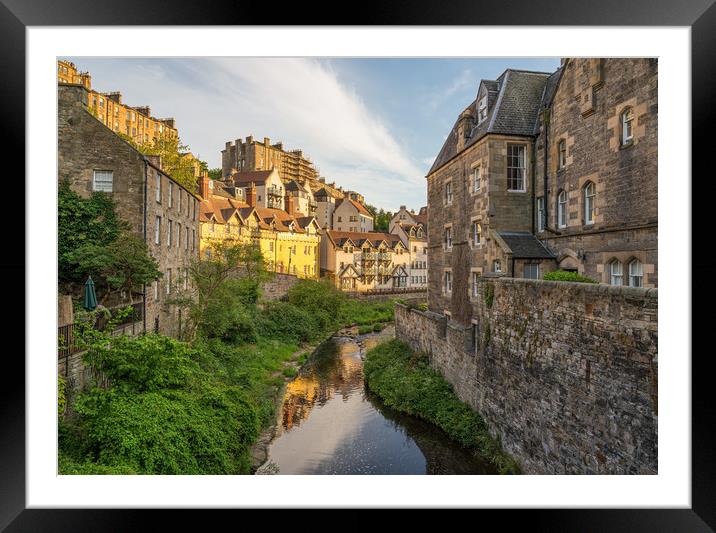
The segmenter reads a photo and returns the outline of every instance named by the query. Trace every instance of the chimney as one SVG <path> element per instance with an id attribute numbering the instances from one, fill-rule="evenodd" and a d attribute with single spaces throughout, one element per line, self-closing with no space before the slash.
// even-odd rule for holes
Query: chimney
<path id="1" fill-rule="evenodd" d="M 406 210 L 406 206 L 405 205 L 401 205 L 400 208 L 400 210 Z"/>
<path id="2" fill-rule="evenodd" d="M 266 137 L 264 137 L 264 146 L 268 148 L 269 146 L 270 148 L 270 138 Z"/>
<path id="3" fill-rule="evenodd" d="M 247 195 L 247 202 L 250 207 L 256 207 L 256 198 L 257 196 L 255 184 L 254 182 L 251 182 L 248 188 Z"/>
<path id="4" fill-rule="evenodd" d="M 287 194 L 285 198 L 285 203 L 286 209 L 285 209 L 287 213 L 293 216 L 295 213 L 294 203 L 294 199 L 292 195 L 291 194 Z"/>
<path id="5" fill-rule="evenodd" d="M 251 144 L 253 141 L 253 136 L 247 136 L 246 139 L 246 144 Z"/>
<path id="6" fill-rule="evenodd" d="M 148 155 L 144 156 L 149 160 L 150 163 L 161 170 L 163 170 L 162 165 L 162 159 L 160 155 Z"/>
<path id="7" fill-rule="evenodd" d="M 202 199 L 207 200 L 209 199 L 210 189 L 210 177 L 206 174 L 202 174 L 199 181 L 200 183 L 200 192 Z"/>

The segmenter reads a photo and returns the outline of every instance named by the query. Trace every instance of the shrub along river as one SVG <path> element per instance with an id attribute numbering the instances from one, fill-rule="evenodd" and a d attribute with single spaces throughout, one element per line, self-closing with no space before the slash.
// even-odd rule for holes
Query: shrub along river
<path id="1" fill-rule="evenodd" d="M 288 383 L 279 411 L 274 437 L 268 448 L 268 460 L 257 470 L 258 474 L 496 474 L 495 468 L 452 441 L 438 428 L 419 419 L 396 412 L 386 406 L 364 386 L 363 359 L 367 351 L 378 343 L 393 337 L 395 329 L 391 326 L 381 332 L 358 336 L 336 335 L 320 346 L 310 357 L 293 380 Z"/>

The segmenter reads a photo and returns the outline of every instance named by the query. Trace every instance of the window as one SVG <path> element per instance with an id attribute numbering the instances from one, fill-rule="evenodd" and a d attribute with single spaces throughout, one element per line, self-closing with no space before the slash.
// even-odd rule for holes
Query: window
<path id="1" fill-rule="evenodd" d="M 195 229 L 192 229 L 192 251 L 196 250 L 195 249 L 195 235 L 196 237 Z"/>
<path id="2" fill-rule="evenodd" d="M 171 247 L 172 243 L 172 230 L 173 224 L 171 220 L 168 220 L 167 231 L 168 248 L 169 247 Z"/>
<path id="3" fill-rule="evenodd" d="M 545 227 L 545 216 L 544 201 L 544 197 L 538 197 L 537 200 L 537 207 L 536 211 L 537 221 L 537 231 L 540 232 L 544 231 Z"/>
<path id="4" fill-rule="evenodd" d="M 342 217 L 340 216 L 338 216 L 338 222 L 342 222 Z"/>
<path id="5" fill-rule="evenodd" d="M 179 223 L 176 224 L 177 229 L 176 234 L 177 248 L 181 248 L 181 224 Z"/>
<path id="6" fill-rule="evenodd" d="M 269 251 L 273 252 L 274 250 L 274 244 L 273 242 L 269 242 Z"/>
<path id="7" fill-rule="evenodd" d="M 623 271 L 621 262 L 614 260 L 609 263 L 610 283 L 611 285 L 620 286 L 623 284 Z"/>
<path id="8" fill-rule="evenodd" d="M 494 261 L 493 259 L 493 272 L 499 273 L 500 271 L 501 273 L 501 265 L 500 260 L 495 259 Z"/>
<path id="9" fill-rule="evenodd" d="M 558 142 L 558 168 L 561 169 L 565 168 L 566 164 L 566 141 L 563 139 Z"/>
<path id="10" fill-rule="evenodd" d="M 167 273 L 166 293 L 166 294 L 170 294 L 171 292 L 171 274 L 172 272 L 170 268 L 169 270 L 168 268 Z"/>
<path id="11" fill-rule="evenodd" d="M 155 244 L 160 244 L 160 239 L 161 221 L 161 217 L 156 215 L 155 220 Z"/>
<path id="12" fill-rule="evenodd" d="M 508 144 L 507 151 L 507 164 L 508 190 L 525 192 L 525 146 Z"/>
<path id="13" fill-rule="evenodd" d="M 446 229 L 445 227 L 444 240 L 444 245 L 445 249 L 451 249 L 452 247 L 452 229 L 451 227 L 447 227 Z"/>
<path id="14" fill-rule="evenodd" d="M 632 125 L 633 121 L 633 112 L 632 108 L 627 108 L 622 112 L 621 117 L 621 144 L 624 145 L 628 144 L 632 141 L 633 137 Z"/>
<path id="15" fill-rule="evenodd" d="M 113 171 L 101 170 L 95 170 L 93 178 L 93 190 L 111 193 L 113 190 Z"/>
<path id="16" fill-rule="evenodd" d="M 184 290 L 187 290 L 188 288 L 189 270 L 190 269 L 186 268 L 184 270 Z"/>
<path id="17" fill-rule="evenodd" d="M 558 227 L 562 228 L 566 227 L 566 219 L 567 195 L 566 191 L 562 190 L 558 195 L 558 206 L 557 210 L 558 218 Z"/>
<path id="18" fill-rule="evenodd" d="M 160 203 L 161 203 L 161 176 L 157 172 L 156 177 L 156 201 Z"/>
<path id="19" fill-rule="evenodd" d="M 629 264 L 629 286 L 634 287 L 643 287 L 643 270 L 642 263 L 637 259 L 633 259 Z"/>
<path id="20" fill-rule="evenodd" d="M 188 250 L 189 240 L 189 226 L 185 227 L 185 250 Z"/>
<path id="21" fill-rule="evenodd" d="M 453 197 L 452 188 L 452 183 L 453 182 L 449 181 L 445 183 L 445 202 L 448 206 L 452 204 Z"/>
<path id="22" fill-rule="evenodd" d="M 447 271 L 444 274 L 444 292 L 449 294 L 452 290 L 452 281 L 451 272 Z"/>
<path id="23" fill-rule="evenodd" d="M 168 204 L 169 208 L 171 208 L 173 204 L 173 184 L 170 180 L 168 188 Z"/>
<path id="24" fill-rule="evenodd" d="M 154 299 L 155 301 L 159 299 L 159 282 L 158 280 L 153 283 L 154 289 Z"/>
<path id="25" fill-rule="evenodd" d="M 529 263 L 524 265 L 524 272 L 523 277 L 527 279 L 539 279 L 539 263 Z"/>
<path id="26" fill-rule="evenodd" d="M 475 167 L 472 171 L 472 180 L 473 192 L 478 192 L 480 189 L 480 167 Z"/>
<path id="27" fill-rule="evenodd" d="M 472 223 L 471 230 L 471 240 L 473 246 L 477 246 L 481 244 L 481 226 L 479 222 L 476 221 Z"/>
<path id="28" fill-rule="evenodd" d="M 484 121 L 487 117 L 487 96 L 485 96 L 479 101 L 478 106 L 478 124 L 479 124 Z"/>
<path id="29" fill-rule="evenodd" d="M 178 198 L 178 212 L 182 213 L 181 212 L 182 202 L 183 196 L 183 192 L 180 188 Z"/>
<path id="30" fill-rule="evenodd" d="M 472 296 L 475 297 L 478 295 L 478 281 L 479 273 L 477 272 L 472 272 Z"/>
<path id="31" fill-rule="evenodd" d="M 584 188 L 584 224 L 593 224 L 595 220 L 595 186 L 593 182 L 588 182 Z"/>

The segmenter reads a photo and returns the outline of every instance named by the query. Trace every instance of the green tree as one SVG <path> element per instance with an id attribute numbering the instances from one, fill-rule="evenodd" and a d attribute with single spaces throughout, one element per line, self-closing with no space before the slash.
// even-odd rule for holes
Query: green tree
<path id="1" fill-rule="evenodd" d="M 220 168 L 213 168 L 208 170 L 208 174 L 211 179 L 216 180 L 221 180 L 222 178 L 222 169 Z"/>
<path id="2" fill-rule="evenodd" d="M 366 209 L 373 215 L 374 219 L 374 231 L 383 232 L 388 232 L 389 230 L 390 221 L 393 216 L 393 212 L 386 211 L 382 208 L 378 209 L 371 205 L 366 205 Z"/>
<path id="3" fill-rule="evenodd" d="M 58 281 L 63 282 L 84 282 L 87 272 L 82 270 L 78 270 L 74 257 L 78 249 L 89 244 L 104 247 L 114 242 L 122 231 L 127 228 L 127 224 L 119 218 L 116 212 L 114 200 L 109 194 L 101 192 L 95 192 L 88 198 L 83 198 L 70 189 L 69 181 L 64 181 L 59 184 L 58 203 Z"/>
<path id="4" fill-rule="evenodd" d="M 162 163 L 162 170 L 187 189 L 191 191 L 195 190 L 197 180 L 192 159 L 187 156 L 189 150 L 189 146 L 184 144 L 178 136 L 164 134 L 156 138 L 152 142 L 142 143 L 137 143 L 130 137 L 120 132 L 119 136 L 129 143 L 141 152 L 147 155 L 160 155 Z M 205 162 L 200 161 L 200 165 L 206 166 Z"/>

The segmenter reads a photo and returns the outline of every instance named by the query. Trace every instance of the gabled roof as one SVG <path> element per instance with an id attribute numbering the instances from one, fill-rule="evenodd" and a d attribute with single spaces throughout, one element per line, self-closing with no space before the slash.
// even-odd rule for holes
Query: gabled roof
<path id="1" fill-rule="evenodd" d="M 528 259 L 532 258 L 537 259 L 551 259 L 555 258 L 554 254 L 545 247 L 543 243 L 530 233 L 526 232 L 498 232 L 499 235 L 509 248 L 506 252 L 512 253 L 514 259 Z"/>
<path id="2" fill-rule="evenodd" d="M 496 81 L 482 80 L 480 88 L 484 86 L 488 94 L 488 114 L 486 119 L 479 124 L 474 123 L 465 141 L 463 150 L 469 147 L 488 134 L 500 134 L 530 136 L 535 136 L 534 126 L 542 102 L 545 85 L 554 74 L 550 73 L 507 69 Z M 433 173 L 457 155 L 459 116 L 446 139 L 428 174 Z M 473 117 L 477 118 L 477 97 L 462 113 L 469 112 Z"/>
<path id="3" fill-rule="evenodd" d="M 351 205 L 361 214 L 365 216 L 372 217 L 373 215 L 368 211 L 366 207 L 361 204 L 361 203 L 356 201 L 349 198 L 344 198 L 336 200 L 336 208 L 338 208 L 343 202 L 347 202 Z"/>
<path id="4" fill-rule="evenodd" d="M 358 247 L 362 247 L 364 243 L 368 242 L 373 247 L 378 247 L 380 243 L 385 242 L 387 246 L 393 249 L 399 244 L 403 246 L 402 242 L 399 236 L 394 234 L 377 232 L 352 232 L 346 231 L 326 230 L 326 235 L 337 247 L 342 247 L 348 240 Z"/>

